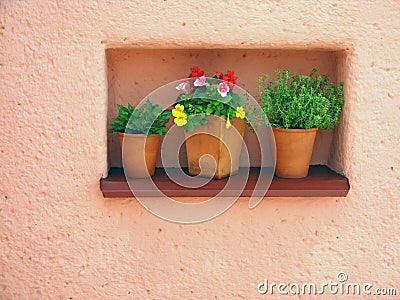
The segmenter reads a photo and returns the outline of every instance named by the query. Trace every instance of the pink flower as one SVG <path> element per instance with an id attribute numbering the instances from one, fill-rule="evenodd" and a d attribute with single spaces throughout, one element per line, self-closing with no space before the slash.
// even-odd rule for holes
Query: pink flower
<path id="1" fill-rule="evenodd" d="M 194 85 L 194 86 L 198 87 L 203 86 L 206 84 L 206 78 L 204 75 L 200 77 L 195 80 Z"/>
<path id="2" fill-rule="evenodd" d="M 179 84 L 176 88 L 178 91 L 185 91 L 186 86 L 187 82 L 183 82 Z"/>
<path id="3" fill-rule="evenodd" d="M 228 82 L 225 81 L 218 84 L 218 91 L 222 97 L 226 97 L 228 92 L 230 91 L 229 85 Z"/>

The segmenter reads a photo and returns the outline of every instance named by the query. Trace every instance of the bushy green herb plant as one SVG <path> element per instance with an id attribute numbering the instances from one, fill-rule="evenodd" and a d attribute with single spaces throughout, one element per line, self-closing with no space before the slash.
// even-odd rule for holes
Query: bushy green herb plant
<path id="1" fill-rule="evenodd" d="M 275 71 L 276 75 L 276 80 L 269 81 L 269 77 L 267 73 L 258 78 L 261 105 L 272 127 L 290 129 L 288 128 L 307 129 L 316 127 L 322 129 L 330 129 L 338 122 L 340 113 L 344 102 L 343 87 L 342 82 L 337 85 L 329 81 L 328 76 L 315 75 L 318 69 L 313 69 L 310 75 L 301 75 L 291 76 L 289 70 L 284 70 L 282 73 L 279 69 Z"/>
<path id="2" fill-rule="evenodd" d="M 119 112 L 118 116 L 116 118 L 112 118 L 113 123 L 109 125 L 110 132 L 123 132 L 129 134 L 144 134 L 148 136 L 152 134 L 156 134 L 165 135 L 168 130 L 166 126 L 169 120 L 171 114 L 171 110 L 164 110 L 157 104 L 153 105 L 148 98 L 145 103 L 138 108 L 134 108 L 130 103 L 127 108 L 121 105 L 117 105 Z"/>

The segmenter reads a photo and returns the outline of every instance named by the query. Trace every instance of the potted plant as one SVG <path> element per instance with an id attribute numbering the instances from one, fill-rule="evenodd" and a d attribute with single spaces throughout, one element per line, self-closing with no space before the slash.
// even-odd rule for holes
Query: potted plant
<path id="1" fill-rule="evenodd" d="M 276 72 L 276 80 L 268 81 L 268 74 L 259 77 L 259 86 L 261 105 L 272 127 L 275 139 L 277 159 L 275 172 L 277 176 L 288 178 L 301 178 L 307 176 L 315 138 L 318 129 L 331 129 L 338 122 L 344 101 L 343 86 L 342 82 L 337 85 L 329 81 L 328 76 L 315 75 L 318 69 L 313 69 L 309 76 L 303 75 L 291 76 L 289 69 L 282 72 L 278 69 Z"/>
<path id="2" fill-rule="evenodd" d="M 189 174 L 215 178 L 223 178 L 237 172 L 239 167 L 239 161 L 245 126 L 245 120 L 244 102 L 242 97 L 232 91 L 237 79 L 233 71 L 228 71 L 224 74 L 217 70 L 213 78 L 206 78 L 203 71 L 198 66 L 190 68 L 191 72 L 188 78 L 178 85 L 177 89 L 182 92 L 177 98 L 175 106 L 172 110 L 175 125 L 184 127 Z"/>
<path id="3" fill-rule="evenodd" d="M 110 132 L 118 132 L 125 176 L 135 178 L 145 178 L 154 175 L 156 161 L 158 154 L 161 136 L 166 134 L 167 130 L 166 124 L 168 123 L 171 110 L 164 110 L 157 104 L 154 105 L 147 99 L 144 105 L 136 108 L 129 104 L 125 107 L 121 105 L 117 105 L 119 112 L 118 116 L 112 119 L 115 123 L 109 124 Z"/>

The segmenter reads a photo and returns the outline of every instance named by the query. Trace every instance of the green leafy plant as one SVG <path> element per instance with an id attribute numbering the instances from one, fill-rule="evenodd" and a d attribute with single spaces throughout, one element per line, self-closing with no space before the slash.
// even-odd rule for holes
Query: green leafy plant
<path id="1" fill-rule="evenodd" d="M 109 131 L 110 133 L 117 132 L 125 132 L 125 129 L 130 117 L 134 111 L 134 107 L 130 104 L 128 104 L 128 107 L 124 107 L 123 105 L 117 104 L 118 112 L 118 116 L 114 118 L 110 119 L 115 122 L 111 124 L 109 124 Z"/>
<path id="2" fill-rule="evenodd" d="M 182 126 L 188 131 L 193 131 L 196 126 L 207 124 L 206 115 L 222 116 L 226 118 L 226 128 L 231 127 L 231 119 L 235 117 L 245 119 L 244 101 L 238 94 L 231 92 L 237 79 L 233 71 L 228 70 L 225 75 L 218 70 L 213 78 L 205 78 L 203 70 L 196 66 L 191 68 L 191 72 L 188 78 L 178 85 L 177 89 L 184 92 L 178 96 L 175 107 L 172 109 L 175 125 Z"/>
<path id="3" fill-rule="evenodd" d="M 338 122 L 344 101 L 343 86 L 342 82 L 337 85 L 329 81 L 328 75 L 321 76 L 315 75 L 318 69 L 313 69 L 310 75 L 301 75 L 291 76 L 289 70 L 284 70 L 282 73 L 279 69 L 275 71 L 276 75 L 276 80 L 269 81 L 267 73 L 258 78 L 261 105 L 272 127 L 289 129 L 290 128 L 307 129 L 316 127 L 322 129 L 330 129 Z"/>
<path id="4" fill-rule="evenodd" d="M 165 135 L 168 130 L 166 125 L 169 121 L 169 117 L 171 114 L 171 110 L 164 110 L 157 104 L 153 105 L 148 98 L 145 103 L 138 108 L 134 108 L 130 103 L 127 108 L 117 103 L 119 113 L 117 117 L 111 120 L 115 122 L 109 125 L 110 132 L 123 132 L 129 134 L 144 134 L 148 136 L 152 134 L 156 134 Z"/>

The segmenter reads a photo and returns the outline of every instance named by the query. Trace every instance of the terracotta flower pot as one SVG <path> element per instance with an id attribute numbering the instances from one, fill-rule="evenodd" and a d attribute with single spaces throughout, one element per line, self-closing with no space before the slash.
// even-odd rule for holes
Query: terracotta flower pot
<path id="1" fill-rule="evenodd" d="M 318 128 L 304 129 L 291 129 L 287 130 L 282 128 L 273 128 L 276 146 L 276 163 L 275 174 L 280 177 L 289 178 L 301 178 L 307 176 L 313 149 L 313 146 Z"/>
<path id="2" fill-rule="evenodd" d="M 227 177 L 238 172 L 239 166 L 239 161 L 242 145 L 245 126 L 245 120 L 234 117 L 231 121 L 232 126 L 227 129 L 225 119 L 211 116 L 207 116 L 208 123 L 204 125 L 198 126 L 190 133 L 185 130 L 186 146 L 189 174 L 215 178 L 218 179 Z M 200 168 L 200 158 L 203 169 Z"/>
<path id="3" fill-rule="evenodd" d="M 156 162 L 159 150 L 161 136 L 157 134 L 153 134 L 149 136 L 146 136 L 142 134 L 130 134 L 118 133 L 119 137 L 121 153 L 123 153 L 122 158 L 125 175 L 132 178 L 146 178 L 154 175 Z"/>

